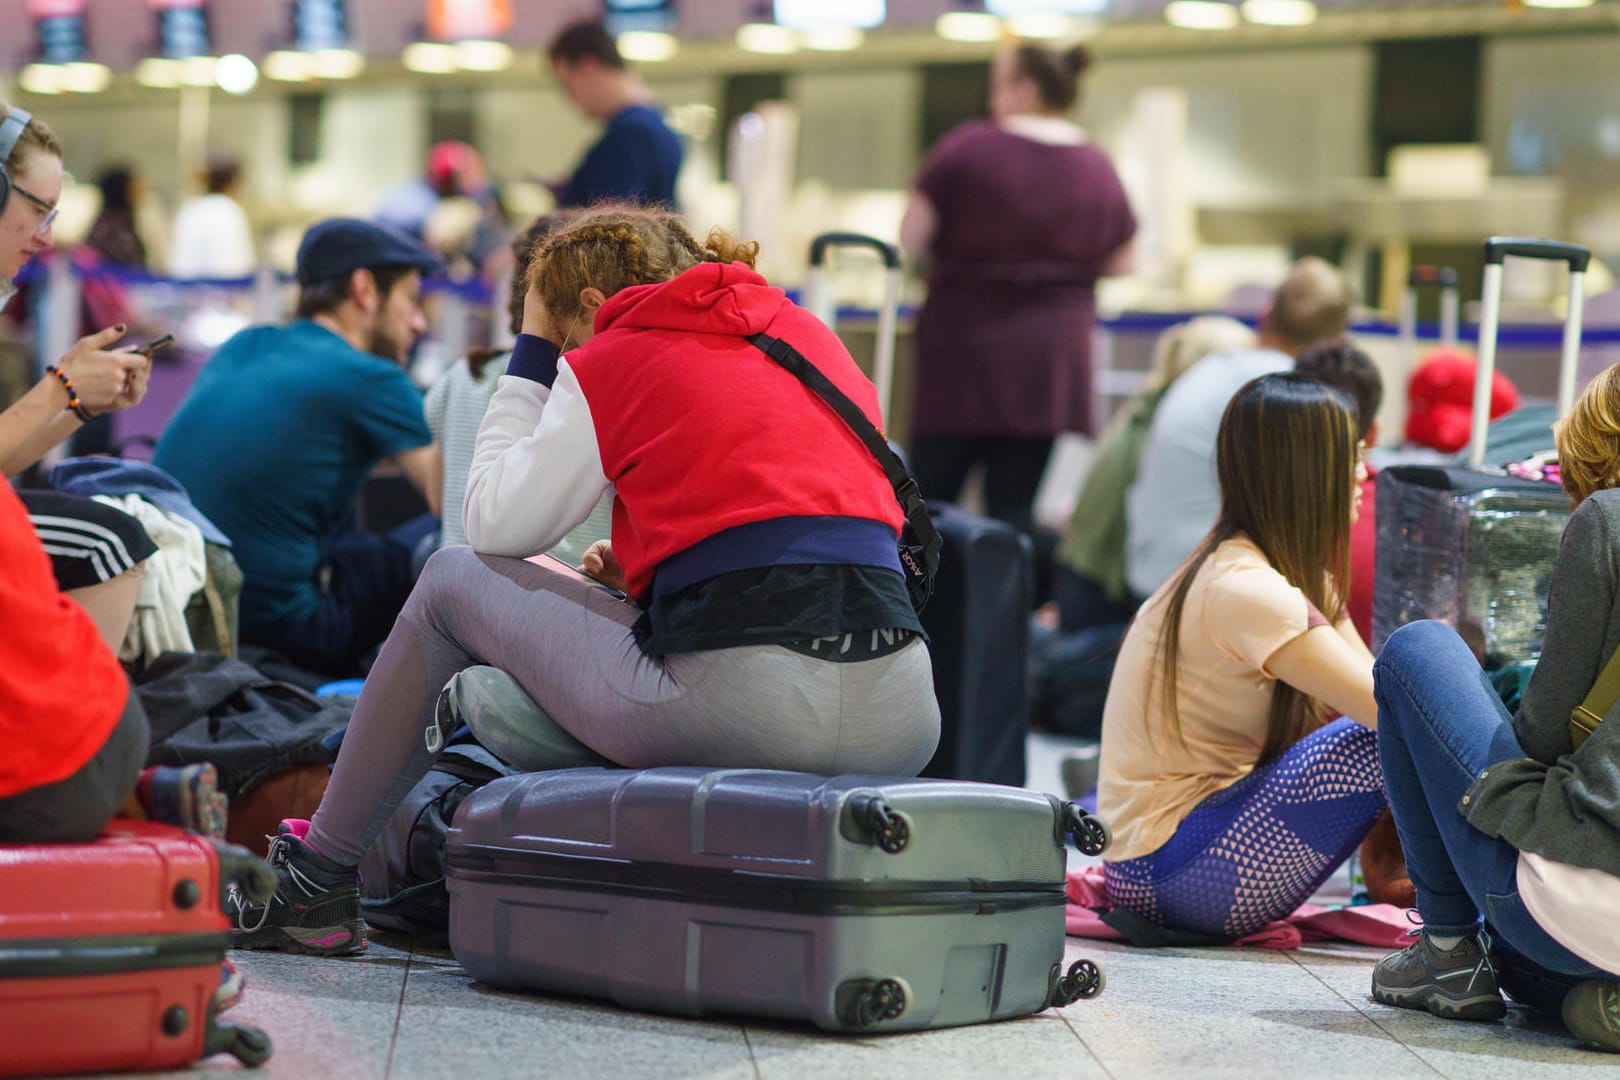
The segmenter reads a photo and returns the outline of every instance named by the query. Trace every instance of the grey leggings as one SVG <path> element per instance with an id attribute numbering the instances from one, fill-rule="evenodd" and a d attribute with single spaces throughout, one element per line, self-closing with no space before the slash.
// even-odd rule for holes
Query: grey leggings
<path id="1" fill-rule="evenodd" d="M 450 547 L 432 555 L 367 679 L 325 797 L 314 818 L 308 842 L 321 854 L 343 865 L 357 864 L 402 799 L 434 763 L 442 737 L 435 716 L 436 697 L 453 674 L 478 663 L 511 672 L 538 705 L 574 737 L 611 761 L 634 768 L 681 764 L 913 776 L 927 763 L 937 744 L 940 720 L 926 644 L 919 639 L 889 656 L 853 664 L 814 659 L 778 646 L 749 646 L 651 658 L 643 654 L 630 633 L 640 609 L 562 565 L 476 554 L 468 547 Z"/>

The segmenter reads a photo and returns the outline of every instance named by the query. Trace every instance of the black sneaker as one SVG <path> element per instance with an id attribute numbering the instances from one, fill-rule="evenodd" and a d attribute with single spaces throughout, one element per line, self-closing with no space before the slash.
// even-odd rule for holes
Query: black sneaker
<path id="1" fill-rule="evenodd" d="M 268 859 L 278 878 L 277 890 L 266 904 L 251 902 L 233 886 L 226 911 L 235 917 L 237 926 L 230 934 L 233 948 L 266 949 L 313 955 L 347 955 L 363 951 L 367 944 L 365 925 L 359 913 L 358 874 L 354 868 L 343 867 L 321 856 L 305 842 L 310 822 L 302 820 L 283 820 L 279 834 L 271 840 Z"/>
<path id="2" fill-rule="evenodd" d="M 1602 979 L 1589 979 L 1580 983 L 1567 995 L 1562 1006 L 1562 1018 L 1570 1033 L 1585 1045 L 1612 1052 L 1620 1052 L 1620 982 Z"/>
<path id="3" fill-rule="evenodd" d="M 1491 961 L 1489 938 L 1482 932 L 1463 938 L 1449 950 L 1437 949 L 1427 931 L 1420 931 L 1416 942 L 1399 952 L 1386 957 L 1376 965 L 1372 978 L 1372 994 L 1379 1003 L 1403 1008 L 1424 1009 L 1441 1018 L 1478 1021 L 1499 1020 L 1507 1011 Z"/>

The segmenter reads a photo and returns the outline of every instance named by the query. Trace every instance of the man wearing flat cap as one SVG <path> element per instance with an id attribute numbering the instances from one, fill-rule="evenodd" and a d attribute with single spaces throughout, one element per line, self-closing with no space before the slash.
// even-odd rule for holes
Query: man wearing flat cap
<path id="1" fill-rule="evenodd" d="M 411 237 L 393 228 L 353 219 L 331 219 L 309 228 L 298 250 L 298 316 L 290 325 L 252 327 L 235 335 L 210 359 L 159 441 L 153 462 L 183 483 L 196 507 L 231 538 L 244 578 L 241 596 L 241 640 L 275 649 L 300 666 L 333 676 L 357 673 L 359 662 L 385 637 L 413 584 L 411 551 L 405 537 L 354 531 L 343 527 L 362 484 L 378 463 L 391 462 L 413 483 L 436 516 L 443 468 L 423 413 L 422 396 L 404 371 L 405 357 L 427 324 L 421 306 L 422 276 L 439 268 L 438 260 Z"/>

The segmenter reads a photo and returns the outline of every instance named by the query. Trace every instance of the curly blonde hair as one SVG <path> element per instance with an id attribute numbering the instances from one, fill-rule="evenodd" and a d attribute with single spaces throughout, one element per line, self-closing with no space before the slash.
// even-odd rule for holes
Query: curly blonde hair
<path id="1" fill-rule="evenodd" d="M 700 245 L 676 214 L 660 209 L 608 203 L 584 212 L 538 244 L 526 270 L 527 287 L 537 290 L 554 320 L 577 318 L 583 313 L 578 297 L 584 288 L 594 287 L 608 297 L 627 287 L 665 282 L 696 265 L 707 262 L 740 263 L 753 268 L 760 248 L 756 242 L 738 240 L 720 229 L 712 230 Z"/>
<path id="2" fill-rule="evenodd" d="M 1576 507 L 1595 491 L 1620 485 L 1620 363 L 1605 369 L 1590 381 L 1575 402 L 1569 415 L 1553 425 L 1563 487 Z"/>

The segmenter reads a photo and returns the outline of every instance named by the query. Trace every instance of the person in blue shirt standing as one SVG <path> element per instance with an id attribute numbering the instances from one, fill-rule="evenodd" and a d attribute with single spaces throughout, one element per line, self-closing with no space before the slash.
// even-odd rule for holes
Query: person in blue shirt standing
<path id="1" fill-rule="evenodd" d="M 592 119 L 606 123 L 605 129 L 567 181 L 553 187 L 560 208 L 585 207 L 604 201 L 620 201 L 676 207 L 675 186 L 684 153 L 679 138 L 667 127 L 646 86 L 626 66 L 613 37 L 600 21 L 582 21 L 566 26 L 554 39 L 548 52 L 555 78 L 578 109 Z"/>
<path id="2" fill-rule="evenodd" d="M 413 554 L 405 536 L 362 533 L 344 527 L 364 480 L 380 462 L 391 461 L 407 476 L 437 516 L 443 465 L 424 416 L 422 396 L 404 370 L 405 357 L 427 324 L 421 306 L 422 277 L 441 265 L 424 247 L 397 229 L 352 219 L 330 219 L 310 228 L 298 249 L 298 318 L 288 325 L 251 327 L 228 340 L 209 361 L 158 442 L 153 463 L 183 483 L 195 506 L 229 536 L 242 571 L 241 640 L 274 648 L 298 665 L 329 675 L 355 674 L 362 658 L 384 639 L 413 585 Z"/>

